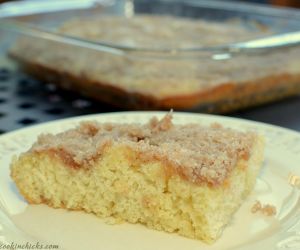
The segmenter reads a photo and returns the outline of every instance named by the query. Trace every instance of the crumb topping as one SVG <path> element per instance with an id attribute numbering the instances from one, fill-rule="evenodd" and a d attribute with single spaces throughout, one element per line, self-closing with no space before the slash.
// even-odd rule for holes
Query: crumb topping
<path id="1" fill-rule="evenodd" d="M 265 36 L 273 32 L 271 30 L 247 29 L 245 24 L 241 21 L 233 22 L 219 22 L 207 21 L 203 19 L 196 19 L 177 17 L 162 15 L 135 15 L 131 18 L 120 16 L 103 15 L 96 18 L 79 18 L 70 20 L 66 22 L 57 30 L 62 33 L 91 40 L 104 42 L 126 46 L 149 48 L 187 48 L 203 46 L 209 46 L 248 40 L 256 37 Z"/>
<path id="2" fill-rule="evenodd" d="M 46 134 L 39 136 L 38 140 L 33 146 L 31 150 L 37 152 L 47 151 L 52 152 L 61 157 L 69 164 L 76 168 L 88 168 L 94 160 L 101 156 L 106 146 L 113 145 L 123 145 L 130 148 L 139 154 L 140 158 L 145 161 L 149 161 L 157 159 L 164 161 L 175 172 L 184 178 L 195 183 L 206 182 L 210 184 L 215 185 L 223 183 L 230 172 L 235 166 L 238 160 L 243 159 L 247 160 L 251 152 L 251 148 L 256 136 L 253 132 L 242 132 L 222 127 L 222 124 L 213 124 L 210 126 L 205 126 L 198 124 L 174 125 L 172 122 L 172 114 L 170 113 L 160 120 L 154 117 L 146 124 L 122 124 L 90 122 L 82 122 L 78 127 L 56 135 Z"/>
<path id="3" fill-rule="evenodd" d="M 290 173 L 288 177 L 288 182 L 291 186 L 295 187 L 299 187 L 300 189 L 300 176 L 298 176 L 294 174 Z"/>
<path id="4" fill-rule="evenodd" d="M 276 207 L 273 205 L 268 204 L 262 205 L 260 201 L 257 200 L 254 204 L 251 209 L 251 212 L 254 213 L 261 212 L 263 214 L 267 216 L 272 216 L 276 215 L 277 211 L 276 212 Z"/>

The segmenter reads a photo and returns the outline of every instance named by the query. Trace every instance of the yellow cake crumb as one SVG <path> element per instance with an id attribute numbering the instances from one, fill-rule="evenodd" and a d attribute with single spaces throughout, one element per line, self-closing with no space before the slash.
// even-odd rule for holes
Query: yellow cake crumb
<path id="1" fill-rule="evenodd" d="M 300 176 L 290 173 L 288 177 L 288 183 L 293 186 L 296 187 L 300 188 Z"/>

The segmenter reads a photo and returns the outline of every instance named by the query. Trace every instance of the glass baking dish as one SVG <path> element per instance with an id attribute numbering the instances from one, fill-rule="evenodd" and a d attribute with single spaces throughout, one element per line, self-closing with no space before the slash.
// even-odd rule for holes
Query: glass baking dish
<path id="1" fill-rule="evenodd" d="M 269 102 L 300 93 L 300 46 L 296 42 L 292 45 L 268 46 L 261 44 L 255 49 L 243 45 L 251 44 L 251 40 L 259 38 L 268 38 L 272 42 L 279 39 L 277 35 L 300 30 L 300 11 L 289 9 L 278 9 L 270 7 L 232 2 L 187 0 L 183 1 L 154 0 L 150 1 L 144 0 L 128 1 L 124 0 L 108 1 L 86 1 L 49 1 L 35 2 L 31 5 L 25 2 L 20 5 L 13 2 L 0 9 L 0 23 L 2 46 L 6 46 L 9 56 L 17 62 L 21 69 L 39 79 L 56 84 L 63 88 L 75 90 L 86 96 L 126 109 L 170 109 L 222 113 Z M 140 15 L 152 18 L 168 18 L 157 23 L 149 41 L 141 39 L 137 43 L 138 37 L 130 37 L 109 41 L 86 35 L 76 35 L 77 31 L 90 29 L 91 34 L 101 26 L 100 22 L 92 29 L 95 19 L 103 17 L 120 18 L 124 21 L 116 26 L 106 24 L 106 31 L 117 29 L 123 31 L 131 20 L 139 20 Z M 174 41 L 169 43 L 162 39 L 168 32 L 174 31 L 174 27 L 178 20 L 187 20 L 191 23 L 196 23 L 200 20 L 217 25 L 225 25 L 225 31 L 218 31 L 229 38 L 224 42 L 201 44 L 201 40 L 191 45 L 187 42 L 190 37 L 199 35 L 178 30 L 178 40 L 186 41 L 178 46 Z M 227 27 L 241 26 L 250 33 L 246 40 L 230 37 L 231 32 L 226 32 Z M 73 33 L 65 33 L 57 29 L 64 23 L 73 19 L 88 20 L 85 27 L 77 23 L 73 24 Z"/>

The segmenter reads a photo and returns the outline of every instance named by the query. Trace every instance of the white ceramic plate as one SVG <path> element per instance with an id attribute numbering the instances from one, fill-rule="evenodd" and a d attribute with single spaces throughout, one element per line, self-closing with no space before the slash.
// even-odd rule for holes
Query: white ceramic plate
<path id="1" fill-rule="evenodd" d="M 145 122 L 154 115 L 161 117 L 165 113 L 157 112 L 123 112 L 79 117 L 47 123 L 20 130 L 0 136 L 0 242 L 26 244 L 45 244 L 58 245 L 60 249 L 77 250 L 93 250 L 104 249 L 115 250 L 120 249 L 135 250 L 152 250 L 201 249 L 206 250 L 219 249 L 288 249 L 293 250 L 300 249 L 300 215 L 299 188 L 293 187 L 288 183 L 288 177 L 290 173 L 300 176 L 300 133 L 270 125 L 237 119 L 218 116 L 181 113 L 174 113 L 174 123 L 181 123 L 193 122 L 205 124 L 217 122 L 227 126 L 244 130 L 255 130 L 265 135 L 266 143 L 265 162 L 254 191 L 235 215 L 231 223 L 225 230 L 221 238 L 212 246 L 206 245 L 199 241 L 189 239 L 173 234 L 151 230 L 139 225 L 124 224 L 111 226 L 106 224 L 100 219 L 90 214 L 59 209 L 53 209 L 43 205 L 28 205 L 18 193 L 9 175 L 9 166 L 12 156 L 27 150 L 39 134 L 47 132 L 56 133 L 74 126 L 83 120 L 97 120 L 101 122 Z M 273 205 L 277 208 L 276 216 L 268 217 L 261 214 L 253 214 L 250 210 L 256 200 Z"/>

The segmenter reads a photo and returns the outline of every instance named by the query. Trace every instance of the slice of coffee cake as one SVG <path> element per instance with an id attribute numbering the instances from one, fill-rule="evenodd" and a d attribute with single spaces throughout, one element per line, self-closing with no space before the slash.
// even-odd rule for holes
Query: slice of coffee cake
<path id="1" fill-rule="evenodd" d="M 212 243 L 220 236 L 224 228 L 254 186 L 263 158 L 263 149 L 264 145 L 262 137 L 250 132 L 241 132 L 213 124 L 207 127 L 197 124 L 173 125 L 170 113 L 161 120 L 154 118 L 144 125 L 134 124 L 117 124 L 90 122 L 85 122 L 76 128 L 56 135 L 41 135 L 29 151 L 14 159 L 11 165 L 11 175 L 21 193 L 30 204 L 44 203 L 55 208 L 64 208 L 72 210 L 83 210 L 101 217 L 113 218 L 117 222 L 122 221 L 145 224 L 149 228 L 177 233 L 187 237 L 200 239 L 207 243 Z"/>

